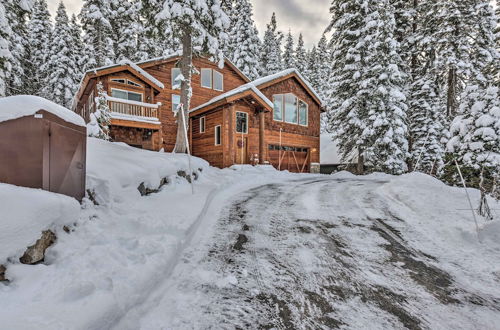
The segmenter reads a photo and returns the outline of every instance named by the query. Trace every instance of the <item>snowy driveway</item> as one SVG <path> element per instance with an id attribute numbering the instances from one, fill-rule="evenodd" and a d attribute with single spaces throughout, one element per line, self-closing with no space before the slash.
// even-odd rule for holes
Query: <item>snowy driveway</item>
<path id="1" fill-rule="evenodd" d="M 500 324 L 500 296 L 494 272 L 482 275 L 468 274 L 468 261 L 489 253 L 479 251 L 460 262 L 445 244 L 434 238 L 427 238 L 414 229 L 416 217 L 409 222 L 393 211 L 393 205 L 404 204 L 402 200 L 387 201 L 378 191 L 391 179 L 376 177 L 311 178 L 261 186 L 236 196 L 223 212 L 212 231 L 197 234 L 194 245 L 187 249 L 169 279 L 143 304 L 130 311 L 115 328 L 170 329 L 328 329 L 332 328 L 373 329 L 405 328 L 416 329 L 493 329 Z M 438 256 L 428 252 L 434 248 Z M 425 247 L 427 254 L 421 251 L 420 246 Z"/>

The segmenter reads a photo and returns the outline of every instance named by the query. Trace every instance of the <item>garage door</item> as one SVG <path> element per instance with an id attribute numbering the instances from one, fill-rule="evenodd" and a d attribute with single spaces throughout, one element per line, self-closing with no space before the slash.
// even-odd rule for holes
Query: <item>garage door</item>
<path id="1" fill-rule="evenodd" d="M 309 148 L 296 147 L 290 146 L 283 146 L 273 145 L 269 145 L 268 149 L 270 162 L 276 169 L 285 170 L 296 173 L 307 173 L 310 171 L 309 166 Z"/>

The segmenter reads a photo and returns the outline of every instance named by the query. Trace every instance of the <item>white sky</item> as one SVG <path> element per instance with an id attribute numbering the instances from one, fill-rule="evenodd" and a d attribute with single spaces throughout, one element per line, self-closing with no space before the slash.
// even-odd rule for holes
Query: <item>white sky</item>
<path id="1" fill-rule="evenodd" d="M 281 31 L 286 32 L 290 29 L 297 40 L 299 33 L 303 33 L 306 46 L 309 48 L 318 42 L 329 21 L 329 7 L 332 0 L 251 0 L 254 7 L 254 19 L 261 35 L 263 34 L 266 28 L 266 24 L 269 22 L 273 11 L 277 14 L 278 27 Z M 78 13 L 82 4 L 82 0 L 63 0 L 69 14 Z M 48 0 L 49 10 L 54 14 L 60 0 Z"/>

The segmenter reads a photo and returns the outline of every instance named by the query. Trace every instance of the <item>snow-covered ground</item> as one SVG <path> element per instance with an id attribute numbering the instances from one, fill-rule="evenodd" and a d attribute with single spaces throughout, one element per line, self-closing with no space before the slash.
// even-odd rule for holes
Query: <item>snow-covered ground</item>
<path id="1" fill-rule="evenodd" d="M 32 267 L 15 262 L 25 246 L 37 240 L 24 237 L 19 246 L 12 246 L 18 228 L 9 235 L 0 235 L 0 243 L 9 242 L 7 255 L 11 257 L 7 272 L 10 284 L 0 286 L 0 327 L 8 329 L 154 329 L 315 328 L 412 328 L 495 329 L 500 321 L 500 220 L 488 222 L 480 218 L 480 244 L 463 189 L 449 187 L 430 177 L 420 174 L 410 174 L 398 177 L 380 174 L 359 177 L 343 172 L 331 176 L 281 173 L 269 168 L 243 166 L 221 170 L 212 168 L 202 160 L 193 158 L 193 168 L 200 173 L 192 196 L 189 183 L 176 174 L 180 170 L 188 172 L 186 156 L 139 150 L 120 144 L 89 139 L 88 186 L 95 193 L 98 206 L 86 201 L 80 210 L 60 195 L 0 184 L 0 209 L 5 211 L 9 203 L 16 206 L 5 223 L 2 210 L 2 225 L 20 220 L 38 221 L 34 232 L 46 225 L 57 231 L 58 241 L 49 249 L 44 263 Z M 157 193 L 142 197 L 137 189 L 141 183 L 154 190 L 165 177 L 170 182 Z M 50 221 L 44 207 L 63 205 Z M 71 234 L 61 230 L 61 224 L 73 224 Z M 478 200 L 478 191 L 470 190 L 474 201 Z M 500 204 L 491 202 L 492 209 L 500 209 Z M 41 202 L 31 206 L 33 197 Z"/>

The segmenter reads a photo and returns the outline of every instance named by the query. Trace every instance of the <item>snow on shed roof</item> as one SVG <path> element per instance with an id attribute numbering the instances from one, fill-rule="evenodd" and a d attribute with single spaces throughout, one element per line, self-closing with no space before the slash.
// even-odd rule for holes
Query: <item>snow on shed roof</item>
<path id="1" fill-rule="evenodd" d="M 33 115 L 40 110 L 44 110 L 49 112 L 65 121 L 76 125 L 85 127 L 85 120 L 77 114 L 68 109 L 46 99 L 37 96 L 25 95 L 19 95 L 17 96 L 12 96 L 0 98 L 0 122 L 2 122 L 19 118 Z"/>
<path id="2" fill-rule="evenodd" d="M 226 98 L 246 91 L 251 90 L 260 98 L 270 107 L 273 108 L 273 103 L 252 83 L 247 83 L 230 91 L 220 95 L 212 99 L 206 103 L 192 109 L 190 112 L 194 112 Z"/>
<path id="3" fill-rule="evenodd" d="M 312 86 L 297 69 L 293 68 L 290 68 L 277 73 L 260 78 L 257 79 L 252 82 L 255 86 L 259 86 L 261 85 L 272 81 L 289 75 L 295 73 L 299 78 L 301 80 L 320 102 L 323 106 L 324 103 L 320 96 L 317 93 Z"/>

